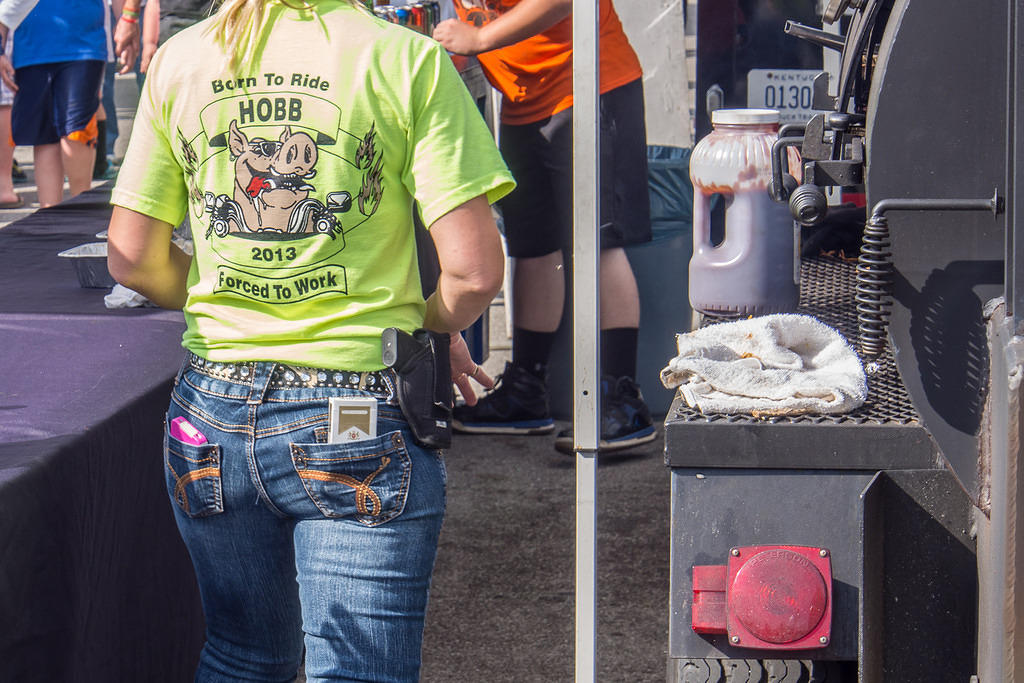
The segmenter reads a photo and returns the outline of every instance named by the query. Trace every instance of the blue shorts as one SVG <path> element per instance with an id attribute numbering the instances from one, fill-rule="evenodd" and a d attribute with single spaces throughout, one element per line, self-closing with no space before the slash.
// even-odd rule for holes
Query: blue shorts
<path id="1" fill-rule="evenodd" d="M 18 88 L 14 98 L 12 113 L 12 131 L 15 144 L 30 146 L 58 143 L 62 138 L 87 129 L 100 104 L 100 90 L 103 78 L 105 63 L 100 60 L 85 60 L 25 66 L 15 70 L 15 78 Z"/>

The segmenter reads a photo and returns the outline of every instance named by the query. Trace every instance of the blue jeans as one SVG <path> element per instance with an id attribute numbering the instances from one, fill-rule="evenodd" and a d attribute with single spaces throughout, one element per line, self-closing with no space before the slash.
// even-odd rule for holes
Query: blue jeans
<path id="1" fill-rule="evenodd" d="M 307 681 L 417 681 L 429 583 L 445 506 L 446 475 L 439 453 L 415 445 L 399 410 L 382 392 L 334 387 L 276 387 L 271 378 L 275 363 L 245 363 L 243 379 L 222 379 L 186 366 L 176 379 L 166 423 L 182 415 L 208 440 L 202 445 L 192 445 L 165 434 L 165 473 L 178 527 L 194 563 L 207 623 L 207 640 L 200 657 L 196 681 L 292 681 L 296 676 L 304 652 Z M 326 444 L 328 396 L 377 396 L 378 402 L 377 438 L 343 444 Z"/>

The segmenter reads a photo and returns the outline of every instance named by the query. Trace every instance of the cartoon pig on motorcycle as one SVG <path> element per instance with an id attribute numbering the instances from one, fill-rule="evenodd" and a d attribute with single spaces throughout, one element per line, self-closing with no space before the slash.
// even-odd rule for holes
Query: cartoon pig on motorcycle
<path id="1" fill-rule="evenodd" d="M 342 191 L 328 193 L 326 204 L 308 195 L 316 188 L 309 183 L 315 176 L 319 151 L 313 138 L 305 132 L 292 130 L 290 126 L 285 127 L 276 141 L 257 137 L 250 139 L 233 120 L 229 125 L 227 143 L 234 165 L 234 180 L 233 195 L 205 193 L 205 209 L 212 219 L 207 234 L 214 233 L 220 238 L 232 233 L 261 233 L 261 238 L 275 235 L 319 233 L 333 236 L 343 230 L 336 214 L 347 212 L 352 205 L 350 193 Z"/>

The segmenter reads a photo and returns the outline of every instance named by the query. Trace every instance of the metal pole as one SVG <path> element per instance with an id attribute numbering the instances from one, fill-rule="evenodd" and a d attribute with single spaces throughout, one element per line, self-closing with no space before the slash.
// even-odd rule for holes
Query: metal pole
<path id="1" fill-rule="evenodd" d="M 1022 207 L 1024 188 L 1024 136 L 1017 127 L 1024 121 L 1024 49 L 1019 47 L 1017 41 L 1024 37 L 1024 10 L 1015 2 L 1009 2 L 1008 7 L 1008 71 L 1007 134 L 1008 138 L 1006 204 L 1007 217 L 1005 257 L 1005 298 L 1008 316 L 1013 319 L 1015 335 L 1024 331 L 1024 246 L 1021 242 L 1024 237 L 1024 225 L 1016 220 L 1024 214 Z"/>
<path id="2" fill-rule="evenodd" d="M 576 618 L 575 679 L 577 683 L 591 683 L 596 680 L 596 459 L 599 434 L 599 388 L 598 279 L 599 247 L 598 243 L 599 197 L 598 141 L 599 122 L 598 95 L 598 0 L 573 0 L 573 247 L 572 251 L 573 275 L 573 430 L 576 461 Z"/>

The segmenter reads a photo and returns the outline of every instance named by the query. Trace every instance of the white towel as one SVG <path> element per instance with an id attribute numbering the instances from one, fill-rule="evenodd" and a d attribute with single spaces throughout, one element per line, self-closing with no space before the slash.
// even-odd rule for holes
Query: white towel
<path id="1" fill-rule="evenodd" d="M 856 352 L 839 332 L 810 316 L 793 314 L 779 314 L 711 325 L 690 333 L 677 335 L 678 354 L 661 373 L 662 383 L 668 388 L 677 387 L 689 405 L 706 413 L 750 413 L 759 416 L 817 413 L 832 414 L 849 412 L 862 404 L 868 395 L 865 374 Z"/>
<path id="2" fill-rule="evenodd" d="M 105 307 L 111 309 L 127 308 L 149 306 L 156 306 L 142 295 L 134 291 L 119 284 L 115 284 L 109 294 L 105 295 L 104 299 Z"/>

